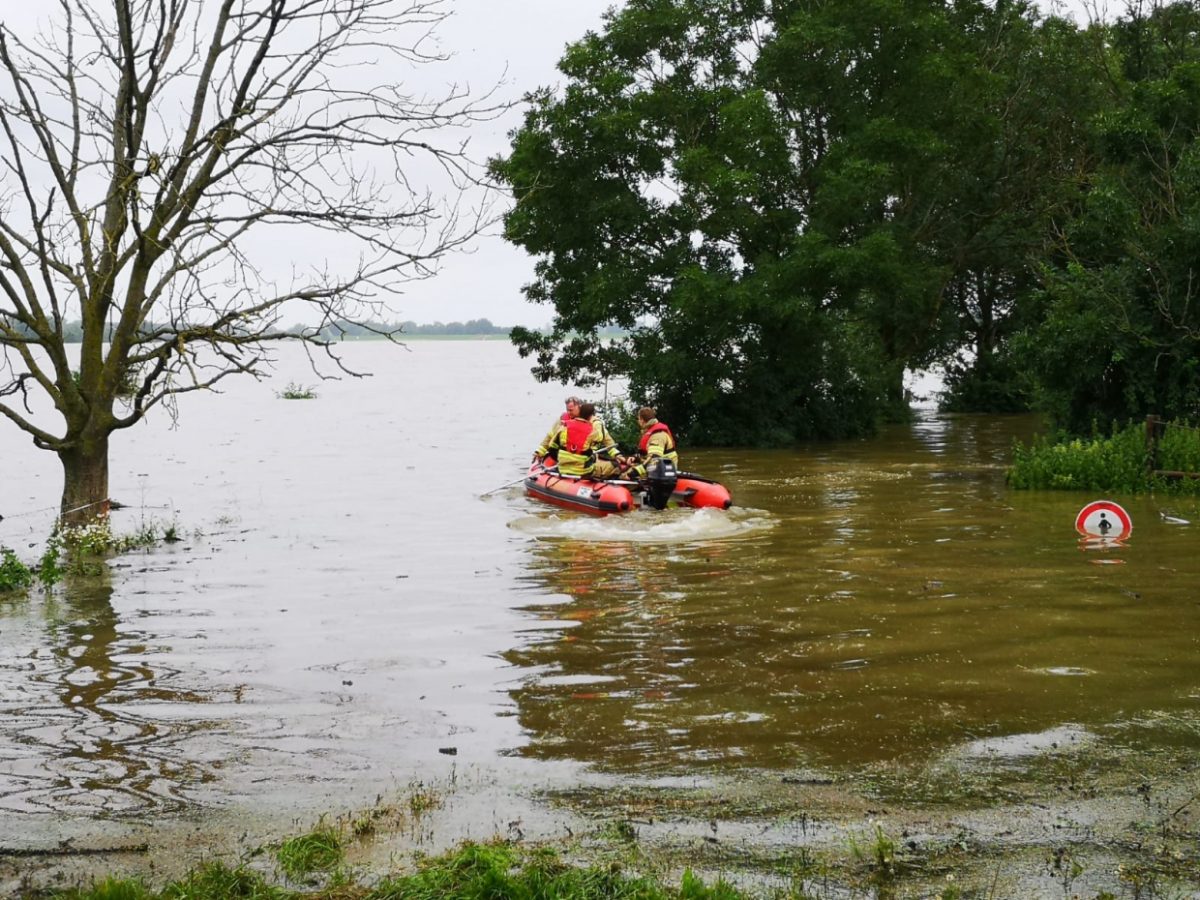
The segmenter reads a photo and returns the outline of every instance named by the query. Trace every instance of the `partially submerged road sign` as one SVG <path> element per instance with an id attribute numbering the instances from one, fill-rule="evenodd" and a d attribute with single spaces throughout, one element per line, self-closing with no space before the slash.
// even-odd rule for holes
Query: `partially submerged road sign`
<path id="1" fill-rule="evenodd" d="M 1129 536 L 1132 530 L 1132 522 L 1127 512 L 1117 503 L 1107 500 L 1098 500 L 1087 504 L 1077 515 L 1075 526 L 1078 533 L 1082 535 L 1121 540 Z"/>

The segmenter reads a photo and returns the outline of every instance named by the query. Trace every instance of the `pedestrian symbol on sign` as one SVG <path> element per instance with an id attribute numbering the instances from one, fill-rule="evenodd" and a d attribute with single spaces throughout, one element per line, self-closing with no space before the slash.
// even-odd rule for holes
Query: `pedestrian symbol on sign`
<path id="1" fill-rule="evenodd" d="M 1128 513 L 1119 505 L 1109 500 L 1099 500 L 1088 504 L 1078 513 L 1075 524 L 1077 532 L 1084 537 L 1099 537 L 1118 541 L 1127 538 L 1132 530 L 1132 523 Z"/>

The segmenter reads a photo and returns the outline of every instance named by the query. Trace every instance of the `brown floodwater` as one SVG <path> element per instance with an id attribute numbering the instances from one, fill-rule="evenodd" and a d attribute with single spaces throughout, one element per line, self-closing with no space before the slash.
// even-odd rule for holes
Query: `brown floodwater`
<path id="1" fill-rule="evenodd" d="M 731 486 L 739 507 L 730 517 L 762 516 L 763 526 L 721 540 L 625 544 L 606 521 L 566 538 L 543 538 L 529 548 L 529 586 L 554 595 L 526 605 L 529 614 L 559 627 L 531 635 L 504 657 L 532 674 L 512 693 L 529 740 L 519 751 L 540 758 L 586 759 L 611 769 L 671 772 L 738 768 L 851 767 L 864 763 L 921 761 L 951 750 L 994 753 L 1017 734 L 1008 751 L 1019 754 L 1038 746 L 1036 735 L 1068 733 L 1131 742 L 1200 742 L 1200 601 L 1197 526 L 1163 521 L 1195 515 L 1194 502 L 1121 497 L 1135 524 L 1129 540 L 1108 547 L 1078 541 L 1072 524 L 1090 494 L 1009 492 L 1003 472 L 1014 437 L 1032 434 L 1031 419 L 938 415 L 926 410 L 913 425 L 889 428 L 876 439 L 788 452 L 703 452 L 687 458 Z M 685 521 L 696 512 L 669 512 Z"/>
<path id="2" fill-rule="evenodd" d="M 275 395 L 289 380 L 315 385 L 300 354 L 285 354 L 271 383 L 235 383 L 224 396 L 183 397 L 177 428 L 165 416 L 117 436 L 113 449 L 114 529 L 128 532 L 151 520 L 176 523 L 185 540 L 113 558 L 102 574 L 70 578 L 51 593 L 0 599 L 0 824 L 108 820 L 198 809 L 295 811 L 367 805 L 386 787 L 471 767 L 520 781 L 569 780 L 587 772 L 691 775 L 798 769 L 848 770 L 874 763 L 918 761 L 947 753 L 1021 753 L 1059 736 L 1139 745 L 1199 745 L 1200 697 L 1200 512 L 1193 501 L 1122 497 L 1135 529 L 1121 546 L 1081 546 L 1072 524 L 1091 494 L 1009 492 L 1003 475 L 1013 438 L 1033 434 L 1031 419 L 938 415 L 930 410 L 869 440 L 776 451 L 684 451 L 684 466 L 727 483 L 737 505 L 729 512 L 674 510 L 598 520 L 541 506 L 514 487 L 479 496 L 515 478 L 567 391 L 531 382 L 526 366 L 504 342 L 417 342 L 407 352 L 368 342 L 345 349 L 374 378 L 320 383 L 315 401 L 284 401 Z M 0 542 L 32 561 L 50 528 L 60 475 L 53 461 L 6 425 L 0 432 Z"/>

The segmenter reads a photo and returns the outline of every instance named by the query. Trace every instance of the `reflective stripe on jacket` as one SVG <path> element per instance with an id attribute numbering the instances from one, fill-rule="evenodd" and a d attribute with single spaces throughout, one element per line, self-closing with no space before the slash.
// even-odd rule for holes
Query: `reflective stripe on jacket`
<path id="1" fill-rule="evenodd" d="M 594 435 L 598 449 L 597 450 L 598 455 L 605 457 L 610 460 L 614 460 L 619 455 L 619 451 L 616 441 L 614 440 L 601 419 L 598 418 L 594 420 Z"/>
<path id="2" fill-rule="evenodd" d="M 649 426 L 640 438 L 638 450 L 642 460 L 631 470 L 636 477 L 644 477 L 646 473 L 645 464 L 655 458 L 662 458 L 668 460 L 678 468 L 679 460 L 675 440 L 672 433 L 667 425 L 656 420 Z"/>
<path id="3" fill-rule="evenodd" d="M 638 449 L 641 456 L 676 456 L 676 443 L 670 428 L 664 423 L 656 421 L 649 426 L 640 439 Z M 657 434 L 665 434 L 666 441 L 655 441 L 651 444 L 651 438 Z"/>
<path id="4" fill-rule="evenodd" d="M 560 474 L 583 476 L 591 474 L 595 461 L 594 449 L 597 443 L 592 423 L 585 419 L 573 418 L 568 420 L 560 426 L 551 443 L 551 448 L 555 450 Z"/>
<path id="5" fill-rule="evenodd" d="M 561 427 L 573 418 L 569 414 L 565 412 L 555 419 L 550 429 L 535 452 L 538 457 L 542 457 L 548 454 L 549 450 L 553 443 L 556 435 Z"/>

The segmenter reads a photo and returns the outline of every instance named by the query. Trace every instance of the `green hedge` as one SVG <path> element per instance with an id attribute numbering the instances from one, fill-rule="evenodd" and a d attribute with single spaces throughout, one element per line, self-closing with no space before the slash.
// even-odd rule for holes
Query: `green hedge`
<path id="1" fill-rule="evenodd" d="M 1008 481 L 1011 487 L 1019 489 L 1055 489 L 1134 493 L 1152 491 L 1200 495 L 1200 479 L 1171 480 L 1152 477 L 1143 424 L 1130 424 L 1107 435 L 1096 433 L 1091 439 L 1038 437 L 1027 446 L 1019 442 L 1014 445 L 1013 463 L 1008 472 Z M 1161 470 L 1200 472 L 1200 430 L 1181 422 L 1171 422 L 1159 442 L 1156 467 Z"/>

